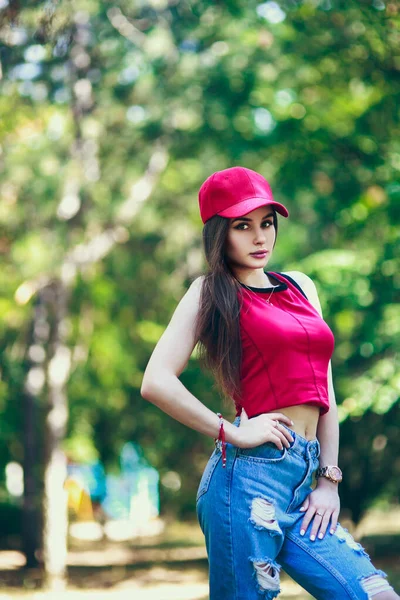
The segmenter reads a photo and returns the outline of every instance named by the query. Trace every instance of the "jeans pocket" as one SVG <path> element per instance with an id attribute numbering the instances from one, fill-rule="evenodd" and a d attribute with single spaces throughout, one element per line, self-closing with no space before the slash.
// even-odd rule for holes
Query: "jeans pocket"
<path id="1" fill-rule="evenodd" d="M 206 465 L 202 476 L 200 482 L 198 489 L 196 499 L 196 503 L 201 496 L 207 492 L 209 487 L 212 476 L 217 465 L 222 456 L 221 452 L 216 448 L 211 455 Z"/>
<path id="2" fill-rule="evenodd" d="M 251 448 L 238 448 L 237 459 L 243 459 L 258 462 L 280 462 L 286 457 L 287 453 L 287 449 L 285 445 L 281 451 L 273 442 L 267 442 L 261 445 Z"/>

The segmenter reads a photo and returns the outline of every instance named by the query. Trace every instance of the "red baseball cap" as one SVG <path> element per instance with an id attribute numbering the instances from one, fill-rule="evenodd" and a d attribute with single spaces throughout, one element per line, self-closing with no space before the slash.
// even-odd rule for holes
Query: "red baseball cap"
<path id="1" fill-rule="evenodd" d="M 290 214 L 284 205 L 274 200 L 270 186 L 264 177 L 251 169 L 237 166 L 216 172 L 207 178 L 200 188 L 199 193 L 199 203 L 201 219 L 204 223 L 217 214 L 227 218 L 240 217 L 264 205 L 272 205 L 276 211 L 286 218 Z"/>

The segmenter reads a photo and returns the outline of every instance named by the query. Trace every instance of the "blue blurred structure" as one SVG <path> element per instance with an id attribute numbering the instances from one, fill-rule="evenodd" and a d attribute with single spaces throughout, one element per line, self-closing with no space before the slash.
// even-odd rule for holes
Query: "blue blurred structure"
<path id="1" fill-rule="evenodd" d="M 141 524 L 159 515 L 159 475 L 156 469 L 150 465 L 144 457 L 141 447 L 137 444 L 128 441 L 123 447 L 120 454 L 121 476 L 110 475 L 106 476 L 107 495 L 102 503 L 103 510 L 111 519 L 126 519 L 135 524 Z"/>
<path id="2" fill-rule="evenodd" d="M 100 461 L 97 461 L 91 464 L 84 464 L 70 463 L 67 468 L 68 477 L 81 483 L 85 492 L 88 494 L 93 502 L 102 502 L 106 496 L 106 476 L 104 468 Z"/>
<path id="3" fill-rule="evenodd" d="M 159 475 L 156 469 L 150 465 L 144 456 L 141 448 L 137 443 L 128 442 L 123 447 L 120 454 L 120 461 L 121 473 L 117 475 L 111 474 L 107 475 L 101 462 L 83 465 L 74 463 L 68 465 L 68 482 L 75 486 L 67 486 L 71 494 L 71 503 L 79 517 L 83 512 L 88 515 L 87 507 L 83 510 L 82 498 L 89 497 L 92 504 L 100 504 L 107 519 L 128 521 L 133 530 L 141 530 L 150 521 L 159 516 Z M 75 499 L 72 498 L 75 493 Z"/>

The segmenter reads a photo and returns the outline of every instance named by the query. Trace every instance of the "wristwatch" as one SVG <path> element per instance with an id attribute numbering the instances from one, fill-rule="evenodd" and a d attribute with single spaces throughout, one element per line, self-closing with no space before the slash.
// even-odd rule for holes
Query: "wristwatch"
<path id="1" fill-rule="evenodd" d="M 335 483 L 340 483 L 342 480 L 342 473 L 341 469 L 337 466 L 324 466 L 326 467 L 322 467 L 318 468 L 316 475 L 317 478 L 322 476 Z"/>

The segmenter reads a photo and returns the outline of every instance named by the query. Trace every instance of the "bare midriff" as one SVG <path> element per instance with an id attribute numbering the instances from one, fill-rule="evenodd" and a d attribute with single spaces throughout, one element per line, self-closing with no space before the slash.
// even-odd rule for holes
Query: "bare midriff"
<path id="1" fill-rule="evenodd" d="M 280 412 L 288 417 L 293 421 L 294 424 L 289 427 L 298 434 L 308 440 L 312 440 L 316 438 L 317 427 L 320 414 L 320 409 L 316 406 L 303 404 L 301 405 L 292 406 L 278 409 Z"/>

